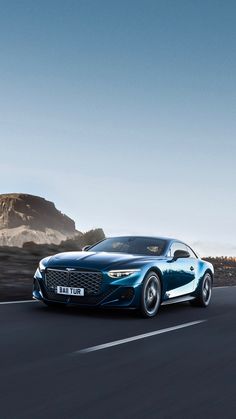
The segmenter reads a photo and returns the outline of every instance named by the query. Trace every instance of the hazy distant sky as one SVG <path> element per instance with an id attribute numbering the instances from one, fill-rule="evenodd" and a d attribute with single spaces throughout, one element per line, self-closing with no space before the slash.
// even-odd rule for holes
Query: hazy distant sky
<path id="1" fill-rule="evenodd" d="M 227 0 L 118 0 L 56 0 L 0 1 L 0 193 L 25 192 L 42 196 L 54 202 L 59 209 L 75 219 L 77 228 L 84 231 L 94 227 L 103 227 L 107 235 L 124 234 L 150 234 L 172 236 L 194 243 L 200 252 L 207 254 L 236 254 L 236 8 L 236 2 Z"/>

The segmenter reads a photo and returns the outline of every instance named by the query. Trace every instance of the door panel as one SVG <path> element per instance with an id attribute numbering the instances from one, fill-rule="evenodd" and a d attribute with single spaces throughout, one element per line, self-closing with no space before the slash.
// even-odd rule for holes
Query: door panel
<path id="1" fill-rule="evenodd" d="M 194 291 L 195 269 L 195 260 L 192 258 L 181 258 L 174 261 L 170 257 L 169 264 L 169 268 L 166 277 L 166 293 L 165 298 L 172 298 L 184 295 L 190 293 Z"/>

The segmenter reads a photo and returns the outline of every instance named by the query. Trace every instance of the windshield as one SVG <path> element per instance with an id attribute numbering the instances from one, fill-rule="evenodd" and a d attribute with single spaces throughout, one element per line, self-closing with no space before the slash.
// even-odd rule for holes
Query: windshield
<path id="1" fill-rule="evenodd" d="M 166 240 L 157 238 L 141 237 L 118 237 L 114 238 L 110 238 L 106 239 L 99 243 L 91 247 L 89 250 L 97 252 L 114 252 L 144 255 L 151 256 L 158 256 L 163 255 L 166 247 Z"/>

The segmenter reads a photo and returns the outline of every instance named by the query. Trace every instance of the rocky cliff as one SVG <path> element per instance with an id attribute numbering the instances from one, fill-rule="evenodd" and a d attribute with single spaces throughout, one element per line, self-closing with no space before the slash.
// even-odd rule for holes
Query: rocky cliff
<path id="1" fill-rule="evenodd" d="M 39 244 L 48 243 L 58 244 L 62 241 L 80 234 L 75 228 L 75 224 L 73 220 L 56 209 L 55 204 L 41 197 L 25 194 L 12 194 L 4 194 L 0 195 L 0 246 L 13 246 L 22 247 L 25 242 L 34 242 Z"/>

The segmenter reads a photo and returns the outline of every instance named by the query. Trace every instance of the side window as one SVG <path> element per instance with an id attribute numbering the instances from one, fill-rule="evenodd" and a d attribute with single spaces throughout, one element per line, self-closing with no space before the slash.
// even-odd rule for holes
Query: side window
<path id="1" fill-rule="evenodd" d="M 168 253 L 168 256 L 173 257 L 176 250 L 180 250 L 189 251 L 187 247 L 187 246 L 182 243 L 178 242 L 174 242 L 174 244 L 173 242 Z"/>
<path id="2" fill-rule="evenodd" d="M 197 257 L 193 250 L 188 246 L 185 247 L 187 247 L 187 251 L 189 252 L 191 258 L 193 258 L 197 259 Z"/>

